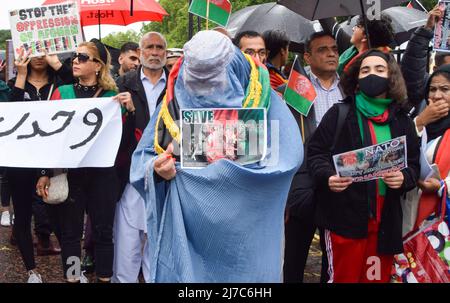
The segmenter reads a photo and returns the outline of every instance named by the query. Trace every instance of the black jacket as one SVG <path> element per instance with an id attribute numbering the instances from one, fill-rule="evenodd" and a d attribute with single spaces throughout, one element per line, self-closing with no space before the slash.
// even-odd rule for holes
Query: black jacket
<path id="1" fill-rule="evenodd" d="M 307 154 L 306 143 L 316 129 L 314 106 L 312 107 L 307 117 L 304 117 L 290 106 L 288 106 L 297 123 L 301 134 L 302 122 L 302 118 L 305 135 L 304 142 L 304 160 L 298 171 L 296 173 L 292 181 L 286 205 L 289 216 L 293 216 L 302 219 L 304 223 L 309 222 L 313 224 L 312 220 L 314 212 L 314 201 L 313 197 L 314 193 L 314 182 L 312 182 L 307 165 Z M 302 138 L 298 136 L 297 140 L 302 140 Z"/>
<path id="2" fill-rule="evenodd" d="M 354 183 L 341 193 L 333 193 L 328 186 L 328 178 L 336 174 L 332 159 L 332 155 L 352 150 L 363 148 L 354 102 L 354 96 L 349 96 L 344 101 L 352 104 L 334 150 L 330 150 L 334 137 L 337 120 L 337 105 L 333 106 L 324 117 L 309 143 L 307 160 L 309 169 L 317 184 L 316 193 L 316 222 L 319 226 L 330 230 L 342 236 L 349 238 L 367 238 L 369 216 L 367 183 Z M 396 190 L 388 188 L 382 213 L 378 241 L 378 253 L 383 254 L 395 254 L 403 251 L 402 240 L 402 211 L 400 201 L 400 196 L 415 187 L 420 171 L 419 165 L 420 145 L 413 123 L 405 111 L 400 108 L 397 104 L 393 104 L 390 109 L 395 115 L 390 124 L 392 138 L 407 135 L 407 156 L 408 168 L 402 170 L 404 177 L 404 182 L 401 188 Z"/>
<path id="3" fill-rule="evenodd" d="M 297 111 L 290 106 L 288 106 L 292 113 L 297 123 L 301 133 L 302 124 L 303 124 L 305 137 L 304 139 L 304 160 L 301 166 L 294 176 L 291 185 L 286 206 L 289 216 L 293 216 L 299 218 L 305 222 L 309 222 L 313 225 L 313 220 L 315 207 L 314 202 L 314 191 L 315 185 L 308 169 L 307 160 L 307 148 L 308 142 L 316 129 L 315 109 L 313 105 L 307 117 L 304 117 Z M 338 85 L 342 95 L 345 96 L 342 87 Z"/>
<path id="4" fill-rule="evenodd" d="M 142 131 L 144 130 L 150 120 L 150 115 L 149 111 L 148 104 L 144 88 L 140 77 L 142 66 L 137 69 L 129 72 L 122 76 L 117 79 L 116 83 L 120 92 L 130 92 L 135 108 L 136 109 L 133 124 L 134 127 L 139 129 Z M 157 101 L 157 105 L 161 102 L 165 94 L 165 88 Z M 168 80 L 168 71 L 164 68 L 165 73 Z"/>
<path id="5" fill-rule="evenodd" d="M 16 77 L 8 81 L 8 85 L 11 90 L 9 94 L 9 101 L 43 101 L 48 100 L 51 95 L 58 87 L 66 84 L 70 84 L 74 83 L 74 79 L 71 67 L 67 66 L 66 64 L 62 64 L 61 68 L 57 71 L 53 71 L 49 69 L 49 82 L 45 85 L 39 90 L 27 81 L 25 83 L 25 88 L 23 89 L 19 88 L 15 86 Z"/>
<path id="6" fill-rule="evenodd" d="M 11 89 L 8 96 L 9 101 L 15 102 L 32 101 L 43 101 L 48 100 L 52 93 L 60 86 L 67 84 L 72 84 L 74 81 L 73 73 L 71 67 L 64 63 L 63 63 L 60 69 L 54 72 L 49 66 L 48 70 L 49 82 L 38 90 L 30 83 L 26 80 L 24 89 L 19 88 L 15 86 L 16 77 L 9 80 L 8 85 Z M 38 169 L 36 170 L 38 177 L 45 176 L 52 177 L 54 172 L 50 169 Z M 9 171 L 14 168 L 8 168 Z"/>
<path id="7" fill-rule="evenodd" d="M 122 192 L 129 181 L 129 173 L 132 154 L 136 148 L 141 135 L 151 119 L 144 87 L 140 78 L 142 66 L 137 69 L 129 72 L 117 79 L 116 83 L 120 92 L 130 92 L 135 107 L 135 111 L 133 115 L 128 115 L 124 123 L 122 138 L 116 162 L 116 165 L 120 181 L 121 191 Z M 157 101 L 157 106 L 160 104 L 165 94 L 166 89 L 165 87 Z M 164 68 L 167 79 L 168 79 L 168 70 Z"/>
<path id="8" fill-rule="evenodd" d="M 402 58 L 401 67 L 402 72 L 407 88 L 409 104 L 411 108 L 414 107 L 419 108 L 419 104 L 423 101 L 425 94 L 425 87 L 427 82 L 428 76 L 427 68 L 428 64 L 428 52 L 429 44 L 433 36 L 433 32 L 423 27 L 419 27 L 412 35 L 404 54 Z"/>

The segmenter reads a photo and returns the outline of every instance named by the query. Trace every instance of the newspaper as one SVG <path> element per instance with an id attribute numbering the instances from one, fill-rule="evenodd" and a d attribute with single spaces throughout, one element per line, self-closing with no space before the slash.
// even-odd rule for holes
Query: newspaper
<path id="1" fill-rule="evenodd" d="M 338 154 L 333 156 L 333 159 L 336 171 L 341 177 L 352 177 L 354 182 L 363 182 L 381 178 L 386 172 L 401 170 L 407 167 L 407 151 L 406 136 L 402 136 L 385 142 L 360 149 Z"/>

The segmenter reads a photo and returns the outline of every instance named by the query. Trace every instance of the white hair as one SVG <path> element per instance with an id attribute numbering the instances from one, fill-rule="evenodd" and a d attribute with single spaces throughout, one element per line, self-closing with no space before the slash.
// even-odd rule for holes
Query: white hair
<path id="1" fill-rule="evenodd" d="M 144 42 L 144 41 L 149 38 L 153 35 L 155 35 L 159 37 L 163 42 L 164 44 L 164 48 L 167 49 L 167 42 L 165 38 L 161 33 L 157 32 L 147 32 L 142 36 L 140 40 L 139 45 L 142 50 Z"/>

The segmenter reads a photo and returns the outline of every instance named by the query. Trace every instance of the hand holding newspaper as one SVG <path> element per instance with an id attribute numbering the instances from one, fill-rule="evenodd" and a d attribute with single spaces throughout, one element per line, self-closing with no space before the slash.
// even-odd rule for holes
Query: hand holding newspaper
<path id="1" fill-rule="evenodd" d="M 333 156 L 333 159 L 336 171 L 341 177 L 352 177 L 354 182 L 363 182 L 381 178 L 385 173 L 393 171 L 401 170 L 407 167 L 407 163 L 406 136 L 402 136 L 385 142 L 360 149 L 338 154 Z"/>

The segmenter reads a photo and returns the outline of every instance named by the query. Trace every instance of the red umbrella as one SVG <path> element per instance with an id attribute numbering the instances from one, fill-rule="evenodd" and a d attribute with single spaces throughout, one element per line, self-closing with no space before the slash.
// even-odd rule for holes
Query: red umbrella
<path id="1" fill-rule="evenodd" d="M 107 1 L 89 0 L 76 0 L 80 11 L 81 24 L 83 26 L 107 24 L 120 25 L 128 25 L 136 22 L 147 21 L 156 21 L 161 22 L 168 13 L 161 7 L 159 3 L 154 0 L 111 0 Z M 44 0 L 43 5 L 59 4 L 69 2 L 66 0 Z"/>

